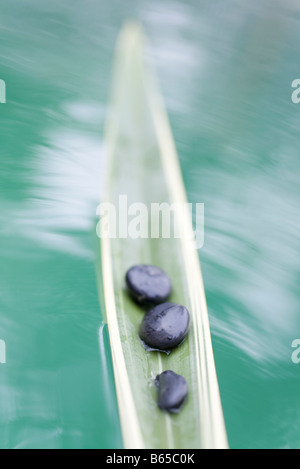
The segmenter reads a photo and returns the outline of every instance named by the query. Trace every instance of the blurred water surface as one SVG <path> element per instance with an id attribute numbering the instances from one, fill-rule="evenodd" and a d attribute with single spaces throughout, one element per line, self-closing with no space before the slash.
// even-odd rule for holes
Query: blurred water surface
<path id="1" fill-rule="evenodd" d="M 5 340 L 7 348 L 7 365 L 0 365 L 0 448 L 118 448 L 121 443 L 107 334 L 97 296 L 95 265 L 97 243 L 95 237 L 95 213 L 102 189 L 102 134 L 109 93 L 113 50 L 118 31 L 125 20 L 134 18 L 140 21 L 148 34 L 170 117 L 190 202 L 205 202 L 205 246 L 200 252 L 213 336 L 216 362 L 230 443 L 232 448 L 299 448 L 300 386 L 300 366 L 291 362 L 291 342 L 300 336 L 299 295 L 300 265 L 299 217 L 300 195 L 299 185 L 300 107 L 291 102 L 291 82 L 300 76 L 298 43 L 300 38 L 300 5 L 295 0 L 281 1 L 267 0 L 248 2 L 239 0 L 189 1 L 79 1 L 1 0 L 0 75 L 7 85 L 7 105 L 0 105 L 0 263 L 0 339 Z"/>

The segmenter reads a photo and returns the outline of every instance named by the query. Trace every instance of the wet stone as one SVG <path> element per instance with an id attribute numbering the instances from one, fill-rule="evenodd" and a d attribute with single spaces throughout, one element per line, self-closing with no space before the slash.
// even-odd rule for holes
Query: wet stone
<path id="1" fill-rule="evenodd" d="M 178 413 L 185 401 L 188 393 L 188 388 L 187 383 L 184 377 L 175 373 L 171 370 L 167 370 L 156 377 L 155 382 L 156 387 L 158 392 L 157 401 L 159 407 L 163 410 L 173 413 Z"/>
<path id="2" fill-rule="evenodd" d="M 188 332 L 190 321 L 190 316 L 188 311 L 184 306 L 173 303 L 163 303 L 152 308 L 146 313 L 140 327 L 139 335 L 142 340 L 150 349 L 166 351 L 179 345 L 184 339 Z"/>
<path id="3" fill-rule="evenodd" d="M 131 295 L 138 303 L 142 304 L 155 305 L 163 302 L 167 300 L 171 293 L 171 283 L 169 278 L 163 270 L 155 266 L 147 265 L 136 265 L 128 270 L 126 276 L 126 281 L 127 287 Z"/>

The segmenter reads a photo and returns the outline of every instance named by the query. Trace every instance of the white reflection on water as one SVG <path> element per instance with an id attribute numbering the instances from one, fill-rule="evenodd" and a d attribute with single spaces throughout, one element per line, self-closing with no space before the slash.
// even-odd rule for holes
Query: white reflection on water
<path id="1" fill-rule="evenodd" d="M 81 239 L 80 234 L 92 233 L 95 220 L 96 207 L 100 200 L 102 184 L 102 147 L 101 140 L 94 135 L 71 129 L 62 129 L 46 136 L 47 144 L 34 149 L 34 156 L 31 162 L 31 178 L 30 195 L 18 210 L 14 210 L 11 220 L 12 225 L 10 229 L 15 229 L 24 236 L 34 240 L 45 246 L 77 255 L 91 258 L 95 255 L 85 238 Z M 84 120 L 90 119 L 89 108 L 85 108 Z M 78 114 L 78 104 L 68 106 Z M 92 115 L 98 110 L 92 109 Z"/>
<path id="2" fill-rule="evenodd" d="M 261 370 L 271 371 L 270 364 L 274 364 L 273 373 L 279 363 L 289 365 L 291 352 L 290 345 L 291 339 L 300 330 L 297 281 L 300 262 L 299 217 L 296 191 L 298 185 L 294 172 L 297 167 L 297 157 L 292 147 L 278 147 L 272 158 L 272 164 L 250 166 L 245 164 L 248 159 L 245 149 L 243 159 L 240 152 L 229 151 L 231 158 L 225 152 L 223 167 L 207 169 L 203 172 L 194 175 L 192 181 L 203 181 L 203 191 L 207 192 L 206 215 L 206 242 L 203 253 L 205 264 L 204 277 L 212 299 L 211 316 L 212 329 L 216 336 L 227 339 L 248 356 L 258 362 Z M 221 298 L 220 302 L 214 305 L 214 299 Z M 222 191 L 214 190 L 222 186 Z M 244 169 L 240 168 L 243 161 Z"/>

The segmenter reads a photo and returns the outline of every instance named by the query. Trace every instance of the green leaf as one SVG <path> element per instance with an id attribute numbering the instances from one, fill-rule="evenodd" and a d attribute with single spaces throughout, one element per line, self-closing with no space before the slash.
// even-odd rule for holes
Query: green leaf
<path id="1" fill-rule="evenodd" d="M 179 238 L 137 238 L 117 236 L 113 239 L 101 238 L 102 275 L 107 319 L 109 331 L 122 432 L 125 448 L 177 448 L 227 448 L 227 440 L 214 362 L 206 302 L 198 255 L 192 235 L 192 224 L 189 212 L 179 213 L 175 210 L 174 223 L 187 229 L 187 236 Z M 155 77 L 145 58 L 145 40 L 142 32 L 136 24 L 126 24 L 121 33 L 117 46 L 111 104 L 109 109 L 105 137 L 108 166 L 108 172 L 105 201 L 119 208 L 120 195 L 128 196 L 128 204 L 143 203 L 150 209 L 151 203 L 183 204 L 187 202 L 178 159 L 168 119 Z M 173 290 L 170 300 L 185 305 L 191 313 L 191 328 L 185 341 L 168 355 L 158 352 L 147 352 L 139 339 L 138 331 L 144 312 L 128 295 L 124 280 L 126 272 L 131 266 L 143 263 L 157 265 L 167 272 L 172 282 Z M 155 376 L 168 368 L 186 378 L 189 388 L 188 398 L 179 414 L 172 415 L 162 411 L 157 406 L 154 382 Z M 126 220 L 126 209 L 122 213 Z"/>

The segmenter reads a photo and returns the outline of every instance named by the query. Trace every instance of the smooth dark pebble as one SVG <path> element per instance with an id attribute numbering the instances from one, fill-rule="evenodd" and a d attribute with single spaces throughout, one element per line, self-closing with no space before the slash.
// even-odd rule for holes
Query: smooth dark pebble
<path id="1" fill-rule="evenodd" d="M 154 305 L 161 303 L 167 300 L 171 293 L 171 283 L 169 278 L 163 270 L 155 266 L 149 265 L 136 265 L 129 269 L 126 274 L 126 281 L 127 287 L 131 295 L 138 303 Z"/>
<path id="2" fill-rule="evenodd" d="M 167 370 L 156 377 L 155 382 L 158 391 L 158 395 L 157 399 L 158 405 L 161 409 L 173 413 L 178 413 L 185 401 L 188 393 L 188 388 L 187 383 L 184 377 L 175 373 L 171 370 Z"/>
<path id="3" fill-rule="evenodd" d="M 190 321 L 190 316 L 188 311 L 184 306 L 173 303 L 163 303 L 152 308 L 146 313 L 141 324 L 139 333 L 142 340 L 148 347 L 158 350 L 168 350 L 175 347 L 181 343 L 187 334 L 188 332 Z"/>

